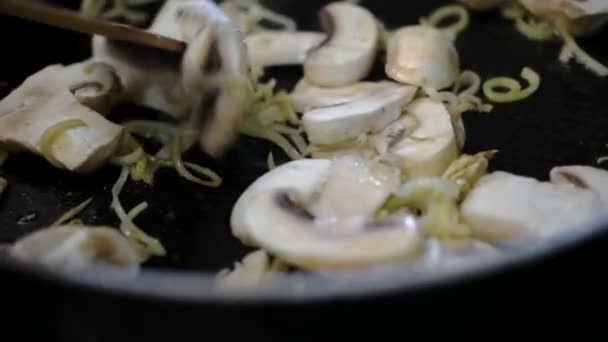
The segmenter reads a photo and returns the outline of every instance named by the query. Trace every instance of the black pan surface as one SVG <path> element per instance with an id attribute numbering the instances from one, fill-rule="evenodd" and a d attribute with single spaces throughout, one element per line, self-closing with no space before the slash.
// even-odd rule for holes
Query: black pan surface
<path id="1" fill-rule="evenodd" d="M 541 43 L 529 41 L 516 32 L 510 23 L 493 14 L 474 14 L 471 27 L 456 40 L 463 68 L 477 71 L 483 78 L 506 75 L 517 76 L 523 66 L 530 66 L 542 76 L 541 89 L 530 99 L 512 104 L 496 105 L 494 112 L 487 114 L 471 113 L 464 115 L 468 136 L 465 152 L 473 153 L 489 149 L 501 149 L 492 163 L 492 168 L 545 179 L 551 166 L 569 164 L 594 164 L 598 155 L 608 154 L 608 109 L 604 98 L 608 88 L 608 79 L 601 79 L 575 65 L 566 67 L 557 61 L 560 45 L 556 43 Z M 278 160 L 282 154 L 265 142 L 244 137 L 222 160 L 212 160 L 194 149 L 186 157 L 217 170 L 224 180 L 224 185 L 217 190 L 194 186 L 167 170 L 161 171 L 154 187 L 130 183 L 122 195 L 127 208 L 145 200 L 151 206 L 137 219 L 137 223 L 152 235 L 160 237 L 168 250 L 168 257 L 152 259 L 147 266 L 189 270 L 216 271 L 241 258 L 247 251 L 229 232 L 229 217 L 232 206 L 247 186 L 266 171 L 266 156 L 272 149 Z M 92 196 L 95 200 L 82 216 L 84 223 L 117 225 L 118 221 L 110 208 L 110 189 L 120 170 L 109 166 L 91 175 L 74 175 L 54 169 L 42 159 L 27 155 L 12 156 L 0 172 L 9 180 L 10 189 L 0 201 L 0 242 L 12 242 L 20 236 L 49 224 L 70 208 Z M 75 62 L 90 56 L 88 37 L 10 18 L 1 17 L 0 32 L 11 39 L 10 48 L 3 53 L 0 69 L 0 95 L 4 95 L 30 74 L 49 64 Z M 413 23 L 445 1 L 367 1 L 366 5 L 391 27 Z M 297 19 L 303 28 L 318 29 L 316 11 L 323 1 L 274 1 L 274 6 Z M 608 60 L 608 45 L 602 44 L 608 32 L 601 32 L 592 38 L 582 40 L 583 47 L 601 60 Z M 118 121 L 136 117 L 158 117 L 162 115 L 130 106 L 123 106 L 115 110 L 111 118 Z M 267 73 L 280 80 L 283 86 L 290 87 L 301 75 L 300 68 L 277 68 Z M 381 67 L 371 77 L 382 77 Z"/>
<path id="2" fill-rule="evenodd" d="M 330 330 L 329 315 L 352 318 L 351 324 L 336 319 L 336 323 L 345 331 L 324 336 L 353 336 L 357 330 L 353 327 L 369 324 L 379 330 L 386 324 L 398 325 L 401 319 L 389 312 L 379 318 L 366 310 L 384 310 L 382 305 L 392 304 L 389 310 L 398 310 L 395 305 L 427 306 L 431 297 L 442 301 L 440 307 L 468 306 L 478 309 L 480 317 L 493 311 L 487 302 L 494 301 L 508 310 L 515 309 L 519 296 L 545 295 L 536 298 L 543 304 L 552 303 L 559 290 L 543 291 L 546 282 L 559 280 L 559 272 L 566 272 L 592 283 L 590 260 L 606 259 L 606 238 L 599 236 L 587 246 L 587 253 L 579 249 L 545 264 L 528 265 L 525 272 L 506 273 L 484 282 L 479 280 L 405 298 L 390 296 L 373 303 L 366 301 L 356 307 L 359 314 L 352 316 L 355 302 L 306 305 L 290 309 L 273 305 L 259 312 L 256 306 L 213 305 L 202 312 L 195 306 L 164 302 L 140 302 L 136 299 L 78 292 L 58 291 L 57 298 L 67 299 L 60 304 L 48 298 L 31 297 L 39 301 L 31 305 L 59 305 L 54 309 L 47 309 L 46 314 L 57 317 L 52 322 L 70 322 L 76 320 L 84 325 L 66 323 L 60 335 L 63 340 L 74 340 L 106 341 L 120 332 L 122 337 L 137 336 L 158 340 L 171 337 L 172 327 L 187 326 L 178 339 L 197 340 L 197 322 L 205 321 L 206 329 L 225 327 L 227 320 L 235 320 L 249 330 L 249 336 L 280 337 L 291 331 L 305 331 L 315 324 L 318 335 L 304 333 L 300 336 L 322 336 L 322 326 Z M 551 166 L 569 164 L 595 164 L 596 157 L 608 153 L 608 111 L 605 100 L 608 88 L 608 78 L 600 79 L 577 65 L 565 66 L 557 62 L 560 46 L 559 42 L 533 43 L 517 33 L 510 22 L 500 19 L 496 13 L 473 14 L 471 27 L 456 40 L 463 68 L 477 71 L 483 78 L 507 75 L 515 77 L 525 65 L 531 67 L 543 77 L 540 89 L 533 97 L 518 103 L 499 105 L 490 114 L 466 113 L 465 120 L 468 136 L 465 153 L 500 148 L 490 167 L 545 179 Z M 124 192 L 124 202 L 128 207 L 145 200 L 151 205 L 136 222 L 150 234 L 161 238 L 168 250 L 169 257 L 152 259 L 145 267 L 153 268 L 215 272 L 241 258 L 248 251 L 229 232 L 229 213 L 237 198 L 249 184 L 266 171 L 266 156 L 271 149 L 278 160 L 281 153 L 265 142 L 244 137 L 222 160 L 213 160 L 193 150 L 187 157 L 215 169 L 225 180 L 221 189 L 200 188 L 180 179 L 170 171 L 161 171 L 154 187 L 130 183 Z M 0 201 L 0 242 L 11 242 L 25 234 L 50 223 L 67 210 L 90 196 L 95 198 L 82 217 L 85 223 L 115 225 L 119 222 L 110 210 L 110 187 L 118 176 L 119 169 L 107 167 L 91 175 L 73 175 L 54 169 L 39 158 L 26 155 L 12 156 L 0 172 L 10 183 L 10 189 Z M 0 16 L 0 33 L 6 41 L 0 61 L 0 96 L 4 96 L 28 75 L 51 63 L 71 63 L 87 58 L 90 52 L 88 37 Z M 446 1 L 375 1 L 363 2 L 391 27 L 412 23 Z M 319 29 L 315 12 L 325 1 L 267 1 L 272 6 L 297 19 L 303 28 Z M 583 47 L 599 60 L 608 61 L 607 29 L 592 37 L 580 40 Z M 133 332 L 128 322 L 116 318 L 116 306 L 129 307 L 137 302 L 141 305 L 123 314 L 138 322 L 166 322 L 151 330 Z M 299 68 L 276 68 L 268 72 L 285 86 L 291 86 L 301 75 Z M 124 105 L 112 114 L 113 119 L 163 115 Z M 433 320 L 435 312 L 428 307 L 418 315 L 399 313 L 405 319 Z M 101 327 L 87 322 L 109 317 L 101 324 L 110 330 L 83 339 L 84 333 Z M 465 317 L 452 317 L 451 328 L 471 322 Z M 80 315 L 82 309 L 96 304 L 98 311 Z M 223 331 L 229 336 L 246 336 L 246 331 Z M 35 291 L 37 285 L 28 283 L 21 290 Z M 419 330 L 432 329 L 432 324 L 421 324 Z M 66 5 L 75 6 L 76 1 L 65 1 Z M 374 78 L 382 74 L 379 67 Z M 454 316 L 458 312 L 447 309 Z"/>

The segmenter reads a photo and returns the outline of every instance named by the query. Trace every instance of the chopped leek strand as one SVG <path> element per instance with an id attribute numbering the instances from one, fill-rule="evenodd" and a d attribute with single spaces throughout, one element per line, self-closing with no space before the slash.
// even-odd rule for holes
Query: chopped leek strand
<path id="1" fill-rule="evenodd" d="M 272 152 L 269 152 L 267 159 L 267 165 L 269 170 L 272 170 L 276 168 L 276 165 L 273 154 Z"/>
<path id="2" fill-rule="evenodd" d="M 82 127 L 86 127 L 86 125 L 82 120 L 74 119 L 70 119 L 58 123 L 46 129 L 43 134 L 40 140 L 39 144 L 41 152 L 47 161 L 57 168 L 66 168 L 60 161 L 56 159 L 53 153 L 53 146 L 57 139 L 63 135 L 66 131 L 77 128 Z"/>
<path id="3" fill-rule="evenodd" d="M 469 12 L 464 6 L 456 5 L 450 5 L 446 6 L 442 6 L 431 13 L 428 18 L 421 18 L 421 24 L 435 27 L 458 34 L 465 30 L 469 26 L 470 18 Z M 448 18 L 456 17 L 457 21 L 447 26 L 440 27 L 440 24 L 448 19 Z"/>
<path id="4" fill-rule="evenodd" d="M 171 157 L 175 168 L 179 175 L 187 180 L 204 186 L 213 187 L 217 187 L 221 185 L 221 178 L 211 170 L 199 166 L 191 163 L 184 163 L 181 157 L 182 153 L 180 139 L 179 135 L 175 135 L 173 139 Z M 211 179 L 206 181 L 192 174 L 187 168 L 187 166 L 191 168 L 194 171 Z"/>
<path id="5" fill-rule="evenodd" d="M 4 165 L 9 156 L 8 152 L 1 149 L 0 150 L 0 167 Z"/>
<path id="6" fill-rule="evenodd" d="M 601 77 L 608 76 L 608 67 L 596 60 L 581 48 L 571 34 L 568 32 L 567 25 L 563 20 L 556 20 L 556 27 L 559 34 L 565 43 L 559 59 L 563 62 L 567 62 L 572 56 L 575 57 L 578 62 L 594 73 Z"/>
<path id="7" fill-rule="evenodd" d="M 51 227 L 54 227 L 59 226 L 73 219 L 77 216 L 92 202 L 93 198 L 91 197 L 65 213 L 52 224 Z"/>
<path id="8" fill-rule="evenodd" d="M 603 156 L 598 158 L 597 159 L 597 164 L 603 164 L 607 162 L 608 162 L 608 156 Z"/>
<path id="9" fill-rule="evenodd" d="M 121 232 L 130 240 L 142 246 L 146 251 L 152 255 L 157 255 L 161 256 L 166 255 L 166 251 L 158 239 L 156 239 L 149 236 L 134 224 L 131 217 L 129 215 L 124 209 L 120 201 L 119 196 L 128 179 L 129 173 L 129 168 L 123 167 L 120 175 L 117 181 L 112 188 L 112 202 L 111 206 L 121 221 L 120 228 Z M 135 208 L 137 208 L 140 213 L 142 204 L 141 204 Z"/>
<path id="10" fill-rule="evenodd" d="M 554 30 L 552 26 L 547 22 L 537 22 L 532 20 L 528 21 L 522 18 L 518 18 L 515 22 L 515 26 L 517 30 L 529 39 L 539 41 L 543 41 L 551 39 L 554 35 Z"/>
<path id="11" fill-rule="evenodd" d="M 0 177 L 0 196 L 2 196 L 2 195 L 5 191 L 8 186 L 8 183 L 6 179 L 2 177 Z"/>
<path id="12" fill-rule="evenodd" d="M 498 77 L 487 80 L 483 85 L 483 91 L 485 96 L 491 101 L 501 103 L 513 102 L 522 100 L 530 96 L 537 91 L 540 85 L 540 78 L 538 74 L 528 67 L 524 67 L 521 73 L 521 77 L 530 83 L 527 88 L 523 89 L 518 81 L 507 77 Z M 506 90 L 508 92 L 500 91 L 501 88 Z"/>

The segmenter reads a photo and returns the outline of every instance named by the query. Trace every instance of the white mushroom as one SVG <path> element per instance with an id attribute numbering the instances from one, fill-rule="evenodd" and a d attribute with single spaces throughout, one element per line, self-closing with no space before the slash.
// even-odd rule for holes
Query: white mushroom
<path id="1" fill-rule="evenodd" d="M 138 271 L 140 261 L 139 256 L 127 240 L 115 229 L 104 227 L 60 226 L 40 230 L 24 237 L 15 243 L 9 250 L 10 255 L 24 262 L 43 265 L 57 271 L 72 273 L 86 271 L 98 265 L 120 267 L 121 273 L 134 275 Z"/>
<path id="2" fill-rule="evenodd" d="M 386 81 L 376 82 L 359 82 L 348 86 L 340 87 L 319 87 L 311 84 L 305 79 L 301 79 L 296 85 L 290 95 L 290 100 L 296 112 L 303 113 L 324 107 L 329 107 L 343 104 L 361 99 L 381 89 L 401 87 L 398 83 Z"/>
<path id="3" fill-rule="evenodd" d="M 247 56 L 242 34 L 236 26 L 212 1 L 205 0 L 187 1 L 178 1 L 174 0 L 166 3 L 149 30 L 183 40 L 188 46 L 181 61 L 156 52 L 145 57 L 140 55 L 143 51 L 116 46 L 99 37 L 94 38 L 94 59 L 108 61 L 118 69 L 128 94 L 127 98 L 136 103 L 169 113 L 180 118 L 190 114 L 192 124 L 201 128 L 200 143 L 203 150 L 213 156 L 219 156 L 237 136 L 241 122 L 252 100 L 253 88 L 249 78 Z"/>
<path id="4" fill-rule="evenodd" d="M 608 174 L 605 170 L 587 166 L 574 165 L 572 166 L 565 166 L 553 168 L 550 173 L 550 181 L 556 184 L 573 184 L 581 188 L 584 188 L 594 192 L 600 199 L 604 205 L 608 208 Z"/>
<path id="5" fill-rule="evenodd" d="M 525 236 L 530 237 L 542 238 L 575 229 L 581 229 L 586 224 L 593 223 L 606 209 L 606 202 L 602 201 L 605 196 L 605 185 L 608 175 L 605 171 L 593 171 L 579 167 L 557 168 L 552 171 L 552 182 L 540 182 L 535 179 L 501 172 L 495 172 L 481 178 L 474 189 L 469 193 L 461 207 L 463 218 L 471 226 L 474 236 L 489 241 L 501 240 Z M 596 190 L 590 186 L 597 181 L 601 186 Z"/>
<path id="6" fill-rule="evenodd" d="M 442 89 L 451 86 L 459 76 L 459 57 L 453 42 L 453 37 L 433 27 L 425 26 L 409 26 L 400 29 L 392 35 L 387 46 L 387 62 L 384 70 L 390 78 L 401 83 L 437 89 Z"/>
<path id="7" fill-rule="evenodd" d="M 203 150 L 213 156 L 219 156 L 237 137 L 242 122 L 253 100 L 253 86 L 249 77 L 247 56 L 242 34 L 232 22 L 218 21 L 211 24 L 197 35 L 195 39 L 190 45 L 184 56 L 182 65 L 183 85 L 187 95 L 195 104 L 193 111 L 193 119 L 198 121 L 201 128 L 200 143 Z M 215 100 L 210 111 L 208 95 L 215 95 Z"/>
<path id="8" fill-rule="evenodd" d="M 379 165 L 375 166 L 358 158 L 351 157 L 334 161 L 322 160 L 303 160 L 291 162 L 273 170 L 254 183 L 240 198 L 233 211 L 231 223 L 236 236 L 247 243 L 259 246 L 289 263 L 308 269 L 332 269 L 362 266 L 384 261 L 404 260 L 416 256 L 420 251 L 423 244 L 422 237 L 417 228 L 416 219 L 411 215 L 404 215 L 385 222 L 375 222 L 372 215 L 383 203 L 394 184 L 398 184 L 398 172 L 391 168 Z"/>
<path id="9" fill-rule="evenodd" d="M 366 96 L 348 103 L 334 106 L 315 109 L 303 114 L 303 125 L 311 143 L 322 145 L 335 144 L 350 139 L 355 138 L 364 133 L 376 133 L 381 131 L 389 124 L 400 116 L 404 107 L 409 103 L 415 94 L 416 88 L 405 86 L 397 87 L 384 87 L 370 93 Z"/>
<path id="10" fill-rule="evenodd" d="M 107 89 L 103 86 L 98 86 L 95 79 L 82 78 L 80 72 L 74 72 L 74 66 L 66 67 L 54 64 L 29 77 L 16 89 L 0 102 L 0 145 L 13 150 L 24 149 L 44 156 L 56 166 L 73 171 L 87 172 L 98 167 L 114 154 L 122 133 L 121 127 L 107 120 L 103 116 L 79 103 L 79 97 L 83 102 L 104 108 L 106 103 L 96 90 Z M 71 129 L 52 132 L 53 137 L 47 141 L 43 141 L 50 129 L 58 128 L 63 122 L 79 122 Z M 97 75 L 93 71 L 92 76 Z"/>
<path id="11" fill-rule="evenodd" d="M 124 101 L 155 109 L 181 119 L 190 112 L 192 105 L 183 100 L 184 94 L 180 84 L 179 60 L 165 56 L 157 52 L 139 51 L 130 47 L 115 44 L 101 36 L 94 36 L 92 41 L 93 53 L 92 61 L 107 63 L 116 69 L 125 90 Z"/>
<path id="12" fill-rule="evenodd" d="M 434 271 L 439 271 L 443 269 L 455 269 L 485 262 L 497 258 L 500 254 L 497 249 L 491 245 L 481 241 L 469 239 L 457 240 L 449 240 L 429 239 L 426 244 L 426 248 L 418 263 L 428 269 Z"/>
<path id="13" fill-rule="evenodd" d="M 323 42 L 326 38 L 325 34 L 314 32 L 265 31 L 248 35 L 245 39 L 246 46 L 248 51 L 249 61 L 252 68 L 257 69 L 273 66 L 294 65 L 299 65 L 303 64 L 310 50 L 316 47 Z"/>
<path id="14" fill-rule="evenodd" d="M 427 98 L 422 98 L 412 102 L 406 109 L 407 115 L 389 126 L 380 134 L 373 139 L 379 153 L 392 160 L 410 177 L 421 177 L 440 176 L 449 165 L 458 157 L 459 151 L 455 132 L 452 126 L 451 116 L 443 104 Z"/>
<path id="15" fill-rule="evenodd" d="M 586 16 L 590 16 L 608 13 L 608 3 L 604 0 L 521 0 L 520 2 L 532 13 L 539 16 L 550 17 L 556 17 L 565 16 L 571 19 L 578 19 Z"/>
<path id="16" fill-rule="evenodd" d="M 310 83 L 320 86 L 334 87 L 352 84 L 366 77 L 372 67 L 377 50 L 379 38 L 378 26 L 375 18 L 368 10 L 360 6 L 344 2 L 337 2 L 328 5 L 321 10 L 321 20 L 324 28 L 328 35 L 328 39 L 317 49 L 311 51 L 304 64 L 304 73 L 306 78 Z"/>

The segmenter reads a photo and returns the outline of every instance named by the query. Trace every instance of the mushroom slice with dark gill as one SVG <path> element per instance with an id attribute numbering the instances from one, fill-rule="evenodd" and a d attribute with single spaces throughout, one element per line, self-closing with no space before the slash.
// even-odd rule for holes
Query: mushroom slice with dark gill
<path id="1" fill-rule="evenodd" d="M 399 173 L 397 169 L 380 164 L 373 164 L 355 157 L 347 157 L 332 161 L 319 159 L 294 161 L 273 170 L 254 183 L 241 197 L 234 208 L 231 221 L 234 234 L 245 243 L 261 247 L 282 260 L 302 268 L 317 270 L 359 267 L 385 261 L 409 260 L 419 254 L 423 246 L 423 238 L 418 228 L 416 218 L 408 213 L 385 221 L 375 221 L 374 214 L 382 205 L 391 192 L 399 183 Z"/>
<path id="2" fill-rule="evenodd" d="M 209 1 L 187 2 L 187 7 L 182 8 L 185 12 L 198 13 L 201 26 L 190 43 L 182 60 L 182 82 L 186 96 L 193 104 L 192 122 L 201 127 L 200 144 L 203 150 L 212 156 L 220 156 L 237 137 L 241 124 L 253 100 L 253 87 L 249 74 L 248 58 L 243 34 L 233 22 L 213 3 Z M 210 97 L 215 98 L 210 110 L 208 106 Z"/>
<path id="3" fill-rule="evenodd" d="M 95 108 L 107 110 L 120 94 L 120 86 L 109 66 L 97 64 L 77 64 L 65 67 L 60 65 L 50 66 L 29 77 L 16 89 L 0 102 L 0 146 L 13 151 L 26 150 L 43 156 L 56 167 L 82 172 L 90 171 L 102 165 L 114 154 L 122 134 L 122 128 L 106 119 L 99 113 L 86 106 L 88 104 Z"/>
<path id="4" fill-rule="evenodd" d="M 588 224 L 592 224 L 606 212 L 608 193 L 608 172 L 588 167 L 579 166 L 555 167 L 551 172 L 551 182 L 540 182 L 532 178 L 518 176 L 503 172 L 495 172 L 481 178 L 466 198 L 461 207 L 463 217 L 470 226 L 475 237 L 488 241 L 503 240 L 520 237 L 532 237 L 541 239 L 576 229 L 581 229 Z"/>

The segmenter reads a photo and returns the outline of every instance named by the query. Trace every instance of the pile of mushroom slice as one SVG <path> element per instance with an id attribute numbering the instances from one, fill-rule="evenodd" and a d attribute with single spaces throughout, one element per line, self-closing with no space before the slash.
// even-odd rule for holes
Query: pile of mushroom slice
<path id="1" fill-rule="evenodd" d="M 102 63 L 79 63 L 67 66 L 55 65 L 47 67 L 26 79 L 21 85 L 0 102 L 0 146 L 11 151 L 24 150 L 43 155 L 57 166 L 72 171 L 84 172 L 92 170 L 102 165 L 113 156 L 122 135 L 122 128 L 102 117 L 122 98 L 122 86 L 112 67 Z M 78 122 L 77 127 L 64 131 L 57 131 L 49 142 L 53 146 L 44 146 L 44 138 L 49 129 L 60 126 L 66 122 Z"/>
<path id="2" fill-rule="evenodd" d="M 13 246 L 9 247 L 8 251 L 11 256 L 23 262 L 48 267 L 56 271 L 66 273 L 75 273 L 87 271 L 101 266 L 113 271 L 119 277 L 123 279 L 131 278 L 137 274 L 141 260 L 137 251 L 123 235 L 115 229 L 101 226 L 93 227 L 74 225 L 61 226 L 46 228 L 30 234 L 17 241 Z"/>
<path id="3" fill-rule="evenodd" d="M 184 55 L 181 59 L 158 52 L 146 51 L 118 46 L 102 37 L 94 37 L 93 42 L 94 55 L 93 60 L 105 62 L 114 66 L 125 85 L 126 93 L 125 101 L 131 102 L 156 109 L 181 119 L 189 118 L 189 122 L 201 130 L 200 139 L 201 149 L 213 156 L 219 156 L 236 139 L 241 122 L 252 100 L 253 90 L 248 71 L 248 58 L 242 33 L 228 17 L 210 0 L 171 0 L 166 2 L 150 27 L 150 31 L 184 41 L 188 45 Z M 209 110 L 208 104 L 213 104 Z"/>
<path id="4" fill-rule="evenodd" d="M 292 162 L 273 170 L 254 183 L 241 197 L 234 208 L 231 223 L 234 235 L 247 244 L 259 247 L 287 262 L 306 269 L 335 269 L 364 266 L 381 262 L 419 259 L 427 248 L 424 234 L 418 225 L 417 216 L 409 213 L 384 221 L 376 219 L 376 213 L 405 178 L 440 176 L 459 155 L 459 140 L 450 114 L 444 104 L 418 95 L 418 87 L 441 89 L 451 86 L 459 75 L 459 59 L 451 36 L 431 27 L 415 26 L 403 28 L 389 43 L 386 71 L 391 80 L 376 82 L 362 81 L 368 76 L 379 49 L 379 30 L 376 19 L 366 8 L 350 3 L 330 3 L 321 10 L 320 15 L 325 33 L 265 31 L 248 36 L 246 41 L 255 67 L 303 64 L 304 77 L 289 95 L 297 112 L 302 113 L 302 125 L 309 141 L 313 159 Z M 267 47 L 271 47 L 282 57 L 273 59 L 267 57 Z M 288 37 L 291 44 L 278 44 Z"/>

